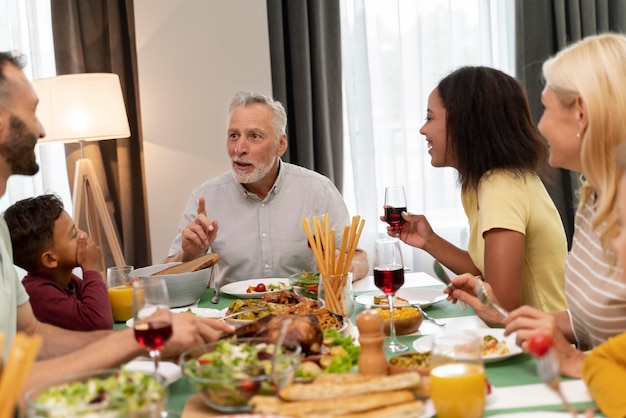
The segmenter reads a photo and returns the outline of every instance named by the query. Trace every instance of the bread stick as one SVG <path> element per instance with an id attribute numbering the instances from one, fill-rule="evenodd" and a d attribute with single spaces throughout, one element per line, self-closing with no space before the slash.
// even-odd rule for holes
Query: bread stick
<path id="1" fill-rule="evenodd" d="M 308 417 L 314 414 L 322 414 L 319 416 L 340 416 L 345 414 L 362 413 L 365 411 L 372 410 L 386 406 L 413 402 L 414 398 L 412 392 L 407 390 L 372 393 L 347 397 L 339 397 L 321 402 L 314 400 L 287 402 L 272 396 L 255 396 L 249 402 L 254 412 L 265 414 L 277 414 L 282 416 L 297 417 L 304 416 Z M 384 418 L 387 415 L 379 415 Z"/>
<path id="2" fill-rule="evenodd" d="M 280 390 L 279 394 L 282 399 L 287 400 L 321 400 L 358 395 L 368 393 L 373 393 L 397 390 L 402 389 L 410 389 L 419 386 L 422 377 L 416 373 L 403 373 L 389 376 L 374 376 L 362 379 L 358 382 L 340 385 L 330 383 L 308 384 L 294 384 L 287 386 Z"/>

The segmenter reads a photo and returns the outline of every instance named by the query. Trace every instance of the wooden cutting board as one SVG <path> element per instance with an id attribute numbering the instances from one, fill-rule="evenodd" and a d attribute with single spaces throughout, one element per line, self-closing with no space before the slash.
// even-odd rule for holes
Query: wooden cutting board
<path id="1" fill-rule="evenodd" d="M 175 265 L 167 268 L 161 271 L 154 273 L 153 276 L 168 274 L 177 274 L 197 271 L 206 268 L 211 267 L 219 261 L 219 254 L 215 253 L 208 253 L 208 254 L 190 261 Z"/>
<path id="2" fill-rule="evenodd" d="M 202 400 L 199 394 L 194 395 L 189 397 L 186 402 L 183 410 L 181 418 L 200 418 L 210 416 L 218 416 L 222 414 L 214 410 L 205 405 Z"/>

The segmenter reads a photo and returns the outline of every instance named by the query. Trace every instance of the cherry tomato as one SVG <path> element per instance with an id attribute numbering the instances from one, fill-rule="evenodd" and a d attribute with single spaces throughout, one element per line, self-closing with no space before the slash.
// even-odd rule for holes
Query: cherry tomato
<path id="1" fill-rule="evenodd" d="M 486 390 L 486 394 L 488 395 L 492 393 L 492 387 L 488 379 L 485 377 Z"/>
<path id="2" fill-rule="evenodd" d="M 258 292 L 264 292 L 266 291 L 266 287 L 264 283 L 260 283 L 255 287 L 255 291 Z"/>
<path id="3" fill-rule="evenodd" d="M 528 340 L 528 349 L 531 354 L 536 357 L 541 357 L 547 353 L 549 349 L 553 346 L 553 340 L 551 336 L 547 334 L 542 333 L 538 333 L 530 336 Z"/>

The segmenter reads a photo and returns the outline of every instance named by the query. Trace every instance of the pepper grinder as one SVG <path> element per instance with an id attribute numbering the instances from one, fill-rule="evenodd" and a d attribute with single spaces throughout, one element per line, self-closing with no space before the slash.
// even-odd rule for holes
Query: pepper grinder
<path id="1" fill-rule="evenodd" d="M 359 314 L 356 319 L 356 324 L 359 331 L 359 341 L 361 349 L 358 361 L 358 365 L 359 373 L 370 375 L 388 375 L 388 363 L 383 348 L 384 337 L 383 328 L 383 318 L 379 312 L 368 307 L 364 311 Z"/>

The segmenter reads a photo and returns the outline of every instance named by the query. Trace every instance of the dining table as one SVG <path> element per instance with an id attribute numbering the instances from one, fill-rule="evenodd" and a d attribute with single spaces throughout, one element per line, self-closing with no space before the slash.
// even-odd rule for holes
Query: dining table
<path id="1" fill-rule="evenodd" d="M 491 386 L 491 393 L 487 396 L 484 416 L 514 416 L 518 417 L 531 416 L 566 416 L 564 407 L 559 397 L 546 385 L 542 383 L 537 373 L 536 358 L 521 352 L 498 361 L 485 362 L 485 374 Z M 409 351 L 415 351 L 418 340 L 427 336 L 458 330 L 482 330 L 490 328 L 475 313 L 470 307 L 463 304 L 453 304 L 442 296 L 435 299 L 424 309 L 428 315 L 444 325 L 437 325 L 430 320 L 424 319 L 417 332 L 406 335 L 398 336 L 398 340 L 409 346 Z M 171 417 L 194 418 L 202 415 L 219 416 L 220 413 L 200 404 L 195 391 L 183 377 L 179 377 L 169 385 L 169 393 L 167 408 Z M 582 380 L 562 377 L 561 387 L 564 394 L 573 407 L 580 411 L 592 409 L 595 416 L 603 416 L 597 409 Z M 424 272 L 406 272 L 404 285 L 401 290 L 417 292 L 421 289 L 428 289 L 431 295 L 433 290 L 443 292 L 444 284 L 434 277 Z M 194 306 L 201 308 L 225 309 L 238 297 L 221 292 L 218 304 L 211 303 L 214 290 L 208 288 Z M 354 291 L 358 301 L 360 295 L 367 295 L 377 290 L 374 284 L 372 275 L 353 283 Z M 346 332 L 351 333 L 358 342 L 358 329 L 354 325 L 356 316 L 366 307 L 357 301 Z M 426 400 L 424 417 L 436 416 L 431 402 Z M 125 327 L 124 323 L 115 323 L 116 330 Z"/>

